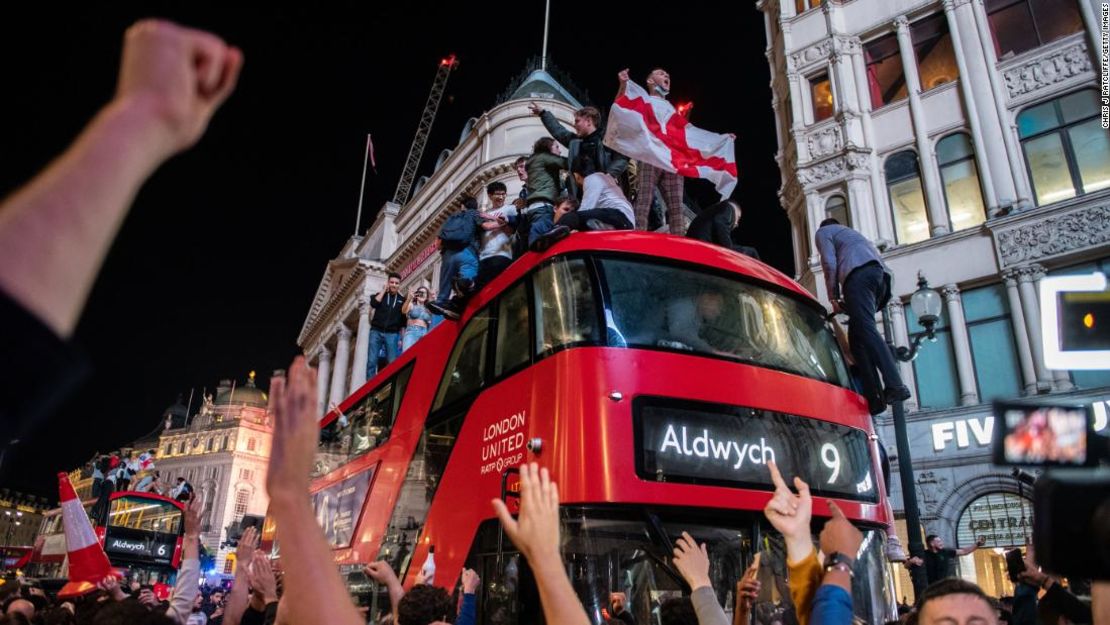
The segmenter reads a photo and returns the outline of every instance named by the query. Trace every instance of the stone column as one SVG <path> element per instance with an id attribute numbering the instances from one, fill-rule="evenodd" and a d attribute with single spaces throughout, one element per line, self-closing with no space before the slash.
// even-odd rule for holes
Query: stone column
<path id="1" fill-rule="evenodd" d="M 959 84 L 973 141 L 973 153 L 977 167 L 988 215 L 993 216 L 999 212 L 999 204 L 990 164 L 987 157 L 986 145 L 981 128 L 981 121 L 965 54 L 965 48 L 955 11 L 954 0 L 944 0 L 943 5 L 959 73 Z"/>
<path id="2" fill-rule="evenodd" d="M 909 105 L 927 210 L 931 236 L 940 236 L 950 232 L 948 216 L 939 180 L 939 174 L 932 148 L 927 135 L 928 126 L 920 96 L 920 81 L 907 18 L 900 15 L 895 21 L 900 52 L 908 94 Z"/>
<path id="3" fill-rule="evenodd" d="M 317 378 L 318 382 L 317 397 L 318 408 L 317 415 L 318 418 L 326 413 L 327 406 L 328 392 L 331 378 L 332 352 L 325 346 L 321 346 L 318 351 L 317 362 Z"/>
<path id="4" fill-rule="evenodd" d="M 893 334 L 895 346 L 910 346 L 910 341 L 906 321 L 903 301 L 893 298 L 887 305 L 889 320 Z M 916 399 L 916 384 L 915 373 L 911 362 L 897 361 L 899 371 L 904 384 L 911 390 L 911 398 L 904 401 L 904 407 L 907 412 L 916 411 L 918 405 Z"/>
<path id="5" fill-rule="evenodd" d="M 1037 393 L 1037 376 L 1023 309 L 1018 286 L 1018 270 L 1012 269 L 1005 271 L 1002 275 L 1007 294 L 1014 334 L 1016 340 L 1023 379 L 1023 392 L 1027 395 L 1033 395 Z"/>
<path id="6" fill-rule="evenodd" d="M 1051 391 L 1053 378 L 1045 366 L 1042 338 L 1038 295 L 1035 283 L 1039 275 L 1043 275 L 1043 268 L 1035 264 L 1018 268 L 1019 291 L 1036 373 L 1038 393 Z"/>
<path id="7" fill-rule="evenodd" d="M 353 365 L 350 385 L 350 389 L 353 391 L 361 387 L 366 381 L 367 375 L 370 327 L 370 307 L 369 298 L 364 295 L 359 297 L 358 304 L 359 314 Z"/>
<path id="8" fill-rule="evenodd" d="M 337 405 L 345 399 L 347 394 L 346 384 L 348 377 L 351 332 L 345 325 L 340 324 L 337 330 L 337 341 L 336 354 L 329 396 L 329 408 L 331 404 Z"/>
<path id="9" fill-rule="evenodd" d="M 966 10 L 971 10 L 979 41 L 979 50 L 986 65 L 985 72 L 993 97 L 991 97 L 995 110 L 995 116 L 1003 143 L 1005 159 L 1001 159 L 1001 152 L 996 141 L 989 142 L 984 148 L 991 152 L 990 159 L 992 163 L 998 160 L 1005 160 L 1009 167 L 1013 182 L 1016 196 L 1015 201 L 1018 209 L 1033 207 L 1032 193 L 1025 166 L 1025 160 L 1017 138 L 1016 121 L 1013 115 L 1007 108 L 1008 98 L 1003 84 L 1004 80 L 997 68 L 998 64 L 983 0 L 974 0 Z"/>
<path id="10" fill-rule="evenodd" d="M 942 286 L 941 292 L 946 303 L 955 354 L 957 370 L 961 393 L 960 398 L 960 405 L 976 405 L 979 401 L 974 371 L 974 364 L 959 289 L 954 283 Z"/>

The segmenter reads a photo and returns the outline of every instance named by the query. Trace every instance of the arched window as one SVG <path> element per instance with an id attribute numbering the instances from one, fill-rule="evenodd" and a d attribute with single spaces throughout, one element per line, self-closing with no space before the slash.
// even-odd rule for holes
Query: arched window
<path id="1" fill-rule="evenodd" d="M 1101 126 L 1097 97 L 1093 90 L 1084 90 L 1025 109 L 1017 117 L 1018 130 L 1038 206 L 1049 204 L 1110 187 L 1110 136 Z"/>
<path id="2" fill-rule="evenodd" d="M 921 180 L 920 168 L 917 154 L 912 149 L 890 155 L 886 160 L 884 168 L 890 201 L 893 212 L 897 242 L 903 245 L 929 239 L 929 226 Z"/>
<path id="3" fill-rule="evenodd" d="M 825 207 L 825 214 L 826 218 L 834 218 L 842 225 L 851 227 L 851 222 L 847 204 L 844 196 L 837 194 L 828 198 Z"/>
<path id="4" fill-rule="evenodd" d="M 980 225 L 985 221 L 985 213 L 977 169 L 972 145 L 967 135 L 962 132 L 946 136 L 937 142 L 936 154 L 944 189 L 945 197 L 952 229 L 956 231 Z"/>
<path id="5" fill-rule="evenodd" d="M 476 124 L 478 120 L 476 117 L 470 117 L 465 124 L 463 129 L 460 135 L 459 141 L 460 145 L 467 137 Z"/>
<path id="6" fill-rule="evenodd" d="M 240 521 L 247 511 L 249 506 L 250 498 L 250 492 L 246 489 L 239 489 L 236 494 L 233 512 L 236 522 Z"/>
<path id="7" fill-rule="evenodd" d="M 437 158 L 433 171 L 437 171 L 450 156 L 452 154 L 452 150 L 448 149 L 444 149 Z"/>

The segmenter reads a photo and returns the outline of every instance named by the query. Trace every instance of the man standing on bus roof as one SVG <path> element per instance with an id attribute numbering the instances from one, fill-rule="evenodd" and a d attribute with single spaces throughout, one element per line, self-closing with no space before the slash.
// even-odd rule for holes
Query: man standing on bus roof
<path id="1" fill-rule="evenodd" d="M 379 354 L 384 345 L 387 364 L 393 362 L 400 354 L 400 332 L 406 323 L 402 308 L 406 298 L 400 294 L 401 275 L 397 273 L 390 273 L 387 278 L 386 288 L 370 299 L 370 305 L 374 310 L 370 331 L 367 370 L 366 376 L 368 380 L 378 372 Z"/>
<path id="2" fill-rule="evenodd" d="M 888 403 L 909 399 L 910 392 L 903 382 L 890 349 L 878 332 L 874 320 L 875 314 L 885 306 L 891 297 L 891 272 L 884 264 L 878 251 L 870 241 L 854 230 L 839 224 L 837 220 L 830 218 L 822 221 L 815 237 L 824 273 L 829 300 L 835 312 L 849 315 L 849 339 L 851 351 L 859 368 L 866 396 L 873 416 L 884 411 Z M 881 373 L 885 390 L 880 387 L 877 373 Z"/>

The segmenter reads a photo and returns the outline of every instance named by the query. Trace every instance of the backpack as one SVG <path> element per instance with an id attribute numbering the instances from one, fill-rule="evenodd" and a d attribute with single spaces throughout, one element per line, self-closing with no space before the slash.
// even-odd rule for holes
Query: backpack
<path id="1" fill-rule="evenodd" d="M 445 221 L 438 236 L 443 242 L 444 247 L 448 249 L 462 249 L 476 240 L 477 223 L 474 216 L 470 210 L 463 210 L 452 215 Z"/>

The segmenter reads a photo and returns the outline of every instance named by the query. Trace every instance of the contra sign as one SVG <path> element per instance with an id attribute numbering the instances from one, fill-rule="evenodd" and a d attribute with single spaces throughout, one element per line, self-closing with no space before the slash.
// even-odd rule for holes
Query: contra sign
<path id="1" fill-rule="evenodd" d="M 643 479 L 717 485 L 762 490 L 774 490 L 766 463 L 773 460 L 785 476 L 798 476 L 809 483 L 813 494 L 872 502 L 877 501 L 877 485 L 873 476 L 869 439 L 864 431 L 820 420 L 756 409 L 659 398 L 638 398 L 634 404 L 637 450 L 637 472 Z"/>

